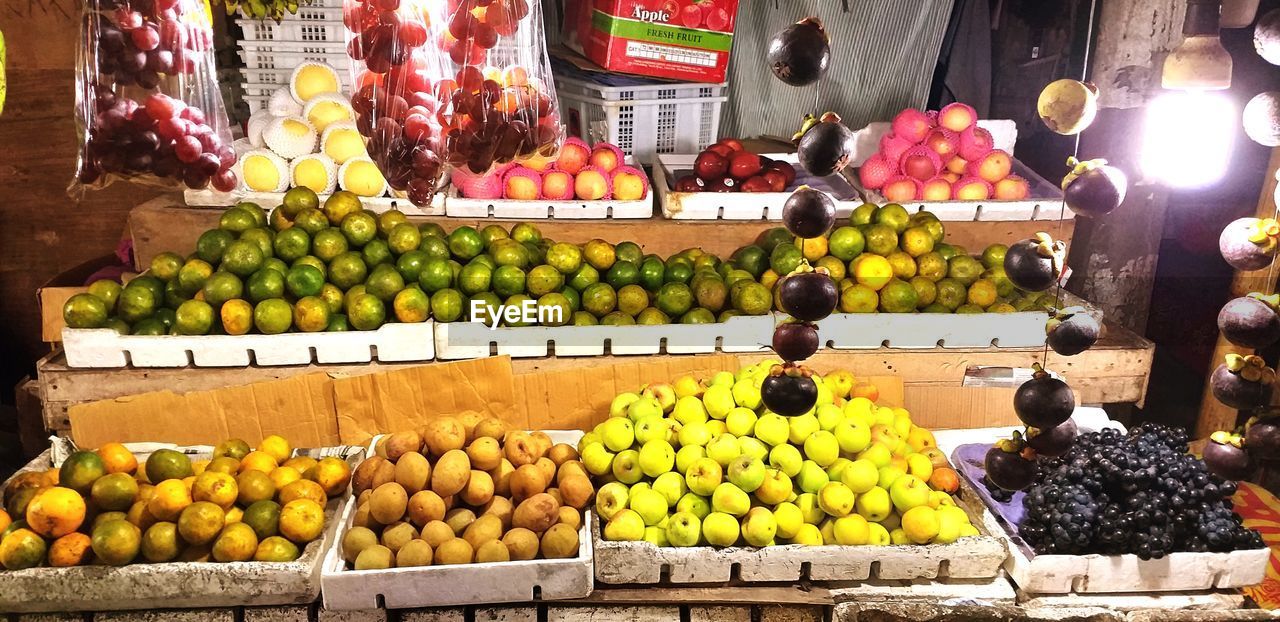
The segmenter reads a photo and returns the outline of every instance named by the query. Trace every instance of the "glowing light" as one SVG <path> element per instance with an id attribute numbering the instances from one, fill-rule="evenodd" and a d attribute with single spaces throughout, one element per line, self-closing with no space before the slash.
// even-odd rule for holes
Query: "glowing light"
<path id="1" fill-rule="evenodd" d="M 1189 188 L 1209 185 L 1221 179 L 1226 173 L 1230 160 L 1238 115 L 1232 103 L 1221 94 L 1201 91 L 1168 91 L 1148 104 L 1142 153 L 1142 162 L 1145 175 L 1173 187 Z"/>

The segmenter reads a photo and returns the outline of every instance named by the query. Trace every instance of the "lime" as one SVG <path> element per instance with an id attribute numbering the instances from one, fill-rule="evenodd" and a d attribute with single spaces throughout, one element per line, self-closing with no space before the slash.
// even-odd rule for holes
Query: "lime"
<path id="1" fill-rule="evenodd" d="M 885 257 L 871 254 L 862 254 L 851 263 L 851 268 L 855 281 L 876 291 L 884 287 L 894 275 L 893 265 Z"/>
<path id="2" fill-rule="evenodd" d="M 423 238 L 434 237 L 443 240 L 447 235 L 444 229 L 440 224 L 432 222 L 419 224 L 419 229 L 420 233 Z"/>
<path id="3" fill-rule="evenodd" d="M 680 324 L 710 324 L 716 322 L 716 318 L 713 312 L 705 308 L 694 308 L 689 311 L 680 318 Z"/>
<path id="4" fill-rule="evenodd" d="M 401 274 L 407 283 L 412 283 L 417 282 L 421 272 L 422 267 L 429 258 L 425 252 L 417 249 L 413 249 L 402 254 L 396 261 L 396 268 Z"/>
<path id="5" fill-rule="evenodd" d="M 639 270 L 636 265 L 628 261 L 623 261 L 619 260 L 614 262 L 605 275 L 605 281 L 611 285 L 616 289 L 620 289 L 625 286 L 640 283 Z"/>
<path id="6" fill-rule="evenodd" d="M 428 235 L 424 235 L 419 245 L 419 250 L 423 252 L 430 258 L 449 260 L 451 256 L 448 245 L 443 236 Z M 522 246 L 520 251 L 523 252 Z"/>
<path id="7" fill-rule="evenodd" d="M 377 218 L 370 212 L 364 210 L 348 214 L 338 226 L 340 231 L 351 247 L 360 248 L 377 237 L 378 229 Z"/>
<path id="8" fill-rule="evenodd" d="M 163 252 L 152 258 L 147 273 L 152 275 L 161 280 L 167 282 L 175 279 L 184 262 L 183 258 L 175 253 L 171 252 Z M 108 302 L 104 298 L 103 302 Z"/>
<path id="9" fill-rule="evenodd" d="M 210 264 L 216 264 L 221 261 L 224 251 L 235 239 L 231 232 L 220 229 L 214 229 L 204 232 L 198 239 L 196 245 L 196 256 Z"/>
<path id="10" fill-rule="evenodd" d="M 342 254 L 348 251 L 349 246 L 346 238 L 337 228 L 329 227 L 316 232 L 312 237 L 311 254 L 327 263 Z"/>
<path id="11" fill-rule="evenodd" d="M 698 306 L 714 312 L 718 312 L 723 309 L 728 298 L 729 284 L 725 280 L 715 277 L 709 277 L 701 279 L 696 279 L 693 284 L 692 290 Z M 664 292 L 668 286 L 681 285 L 679 284 L 666 284 L 663 288 Z M 659 292 L 659 307 L 663 308 L 661 301 L 662 296 Z"/>
<path id="12" fill-rule="evenodd" d="M 265 260 L 267 258 L 272 257 L 275 234 L 270 230 L 262 227 L 255 227 L 241 233 L 239 240 L 252 243 L 258 246 Z"/>
<path id="13" fill-rule="evenodd" d="M 419 273 L 418 283 L 425 292 L 431 294 L 451 286 L 453 282 L 453 273 L 448 260 L 438 258 L 434 258 L 425 261 Z"/>
<path id="14" fill-rule="evenodd" d="M 947 260 L 937 251 L 932 251 L 916 258 L 917 270 L 918 275 L 929 279 L 935 282 L 947 276 L 948 266 Z"/>
<path id="15" fill-rule="evenodd" d="M 877 291 L 865 285 L 855 284 L 844 289 L 840 295 L 839 310 L 844 313 L 875 313 L 879 304 L 879 297 Z"/>
<path id="16" fill-rule="evenodd" d="M 488 251 L 496 265 L 513 265 L 523 269 L 528 267 L 531 255 L 528 249 L 520 243 L 507 239 L 494 240 Z"/>
<path id="17" fill-rule="evenodd" d="M 949 260 L 948 265 L 948 277 L 955 279 L 968 286 L 975 282 L 980 276 L 983 270 L 982 264 L 976 259 L 967 255 L 956 255 Z"/>
<path id="18" fill-rule="evenodd" d="M 639 269 L 639 282 L 646 290 L 656 292 L 661 287 L 664 282 L 665 272 L 665 266 L 659 258 L 653 256 L 644 259 L 640 264 Z"/>
<path id="19" fill-rule="evenodd" d="M 491 256 L 483 254 L 472 259 L 467 263 L 468 265 L 475 264 L 484 266 L 491 270 L 497 269 L 498 265 Z"/>
<path id="20" fill-rule="evenodd" d="M 100 328 L 106 324 L 109 313 L 106 304 L 98 297 L 88 293 L 79 293 L 70 297 L 63 305 L 63 317 L 66 324 L 69 328 L 80 328 L 85 329 Z"/>
<path id="21" fill-rule="evenodd" d="M 200 290 L 207 279 L 213 273 L 213 269 L 210 263 L 200 259 L 189 259 L 179 271 L 177 280 L 182 291 L 192 294 Z"/>
<path id="22" fill-rule="evenodd" d="M 132 326 L 132 334 L 136 335 L 155 336 L 160 336 L 168 334 L 168 329 L 163 321 L 153 317 L 139 321 Z"/>
<path id="23" fill-rule="evenodd" d="M 635 317 L 637 325 L 661 325 L 671 323 L 671 318 L 661 310 L 654 307 L 646 307 Z"/>
<path id="24" fill-rule="evenodd" d="M 948 260 L 958 255 L 963 254 L 958 247 L 944 243 L 936 243 L 934 249 L 937 252 L 946 260 Z"/>
<path id="25" fill-rule="evenodd" d="M 163 299 L 163 295 L 157 297 L 151 288 L 131 283 L 123 288 L 119 296 L 117 312 L 120 318 L 126 322 L 131 323 L 150 317 Z"/>
<path id="26" fill-rule="evenodd" d="M 493 224 L 486 226 L 479 231 L 485 248 L 489 249 L 494 241 L 501 239 L 510 239 L 510 235 L 505 228 L 499 225 Z"/>
<path id="27" fill-rule="evenodd" d="M 832 280 L 838 282 L 846 277 L 847 269 L 845 263 L 833 256 L 828 255 L 819 259 L 814 263 L 814 267 L 825 269 Z M 914 263 L 911 268 L 914 272 Z"/>
<path id="28" fill-rule="evenodd" d="M 623 312 L 629 316 L 634 317 L 639 314 L 642 310 L 649 306 L 650 300 L 649 294 L 641 286 L 634 284 L 630 284 L 618 289 L 616 295 L 617 303 L 617 310 Z"/>
<path id="29" fill-rule="evenodd" d="M 282 260 L 276 257 L 270 257 L 264 261 L 263 269 L 272 270 L 278 272 L 283 276 L 287 273 L 289 266 Z"/>
<path id="30" fill-rule="evenodd" d="M 386 321 L 386 307 L 382 300 L 371 294 L 365 293 L 355 296 L 348 308 L 348 320 L 353 328 L 357 330 L 376 330 Z"/>
<path id="31" fill-rule="evenodd" d="M 615 311 L 600 319 L 599 325 L 615 326 L 618 325 L 635 325 L 636 322 L 633 316 L 621 311 Z"/>
<path id="32" fill-rule="evenodd" d="M 315 296 L 319 294 L 325 281 L 325 274 L 313 265 L 295 264 L 289 271 L 285 278 L 286 290 L 295 297 L 300 298 L 308 296 Z"/>
<path id="33" fill-rule="evenodd" d="M 526 255 L 529 265 L 537 265 L 545 262 L 545 251 L 549 246 L 549 242 L 545 240 L 539 243 L 525 242 L 520 244 L 525 248 Z"/>
<path id="34" fill-rule="evenodd" d="M 629 241 L 625 241 L 615 245 L 615 255 L 617 260 L 622 260 L 629 261 L 637 265 L 640 265 L 644 257 L 643 251 L 637 243 Z"/>
<path id="35" fill-rule="evenodd" d="M 982 253 L 981 258 L 982 264 L 988 268 L 1003 267 L 1004 263 L 1004 259 L 1008 249 L 1007 245 L 1001 244 L 992 244 L 985 248 Z"/>
<path id="36" fill-rule="evenodd" d="M 360 283 L 364 282 L 368 275 L 368 270 L 360 253 L 353 251 L 347 251 L 334 258 L 329 265 L 329 281 L 344 291 Z"/>
<path id="37" fill-rule="evenodd" d="M 614 289 L 606 283 L 593 283 L 582 290 L 581 297 L 582 308 L 597 318 L 602 317 L 613 311 L 617 307 L 618 299 Z M 645 304 L 647 305 L 647 295 Z"/>
<path id="38" fill-rule="evenodd" d="M 921 309 L 921 313 L 941 313 L 948 314 L 953 311 L 940 303 L 935 302 Z"/>
<path id="39" fill-rule="evenodd" d="M 779 244 L 775 247 L 770 257 L 770 269 L 782 276 L 790 273 L 798 267 L 803 258 L 801 249 L 792 242 Z"/>
<path id="40" fill-rule="evenodd" d="M 615 263 L 618 260 L 615 247 L 611 244 L 601 239 L 592 239 L 584 245 L 583 253 L 584 257 L 588 263 L 599 271 L 608 271 Z"/>
<path id="41" fill-rule="evenodd" d="M 573 312 L 571 303 L 562 293 L 554 292 L 542 296 L 537 300 L 538 312 L 538 324 L 546 326 L 561 326 L 568 323 Z"/>
<path id="42" fill-rule="evenodd" d="M 294 219 L 294 228 L 301 229 L 312 235 L 319 231 L 331 226 L 333 226 L 326 215 L 320 209 L 304 209 Z"/>
<path id="43" fill-rule="evenodd" d="M 402 222 L 394 226 L 388 234 L 388 243 L 393 253 L 399 255 L 417 249 L 421 241 L 421 235 L 417 227 L 407 222 Z"/>
<path id="44" fill-rule="evenodd" d="M 525 293 L 525 287 L 526 273 L 520 268 L 513 265 L 504 265 L 498 267 L 492 274 L 492 290 L 499 296 L 504 298 L 516 294 Z"/>
<path id="45" fill-rule="evenodd" d="M 986 313 L 1013 313 L 1017 311 L 1013 306 L 1008 303 L 1002 302 L 998 302 L 986 308 Z"/>
<path id="46" fill-rule="evenodd" d="M 774 227 L 761 232 L 755 243 L 767 254 L 771 254 L 776 247 L 780 244 L 790 242 L 794 239 L 794 235 L 792 234 L 783 227 Z"/>
<path id="47" fill-rule="evenodd" d="M 330 317 L 330 321 L 328 325 L 325 329 L 326 332 L 347 332 L 351 330 L 350 324 L 346 315 L 342 313 L 333 313 Z"/>
<path id="48" fill-rule="evenodd" d="M 231 273 L 219 270 L 207 279 L 202 290 L 204 300 L 214 307 L 218 307 L 230 300 L 244 297 L 244 285 L 239 277 Z"/>
<path id="49" fill-rule="evenodd" d="M 884 224 L 874 224 L 866 226 L 863 230 L 865 241 L 865 250 L 870 253 L 883 256 L 898 249 L 898 235 L 892 227 Z"/>
<path id="50" fill-rule="evenodd" d="M 331 310 L 327 302 L 317 296 L 308 296 L 299 299 L 293 307 L 292 323 L 300 332 L 320 332 L 325 330 L 328 326 L 331 314 Z"/>
<path id="51" fill-rule="evenodd" d="M 879 207 L 870 203 L 864 203 L 853 210 L 850 216 L 850 224 L 854 226 L 868 225 L 872 224 L 874 215 Z"/>
<path id="52" fill-rule="evenodd" d="M 543 239 L 540 230 L 534 225 L 530 223 L 519 223 L 511 230 L 511 238 L 522 243 L 528 242 L 537 243 Z"/>
<path id="53" fill-rule="evenodd" d="M 240 277 L 246 277 L 252 274 L 262 267 L 264 256 L 258 245 L 253 242 L 244 240 L 238 240 L 228 245 L 224 252 L 220 269 Z"/>
<path id="54" fill-rule="evenodd" d="M 576 290 L 569 287 L 565 287 L 558 292 L 564 296 L 569 302 L 571 309 L 576 312 L 581 308 L 581 294 Z"/>
<path id="55" fill-rule="evenodd" d="M 326 304 L 332 313 L 336 313 L 343 310 L 345 293 L 336 286 L 331 283 L 325 283 L 319 296 Z"/>
<path id="56" fill-rule="evenodd" d="M 765 270 L 769 268 L 769 254 L 760 246 L 754 244 L 742 247 L 733 253 L 731 260 L 743 269 L 751 273 L 754 278 L 758 278 Z"/>
<path id="57" fill-rule="evenodd" d="M 405 281 L 398 271 L 389 264 L 382 264 L 373 269 L 365 283 L 367 293 L 373 295 L 383 302 L 390 302 L 405 286 Z M 353 324 L 358 325 L 353 314 Z"/>
<path id="58" fill-rule="evenodd" d="M 483 242 L 476 230 L 469 226 L 462 226 L 451 232 L 448 238 L 449 248 L 454 257 L 463 260 L 469 260 L 479 255 L 483 249 Z"/>
<path id="59" fill-rule="evenodd" d="M 912 257 L 919 257 L 932 251 L 935 243 L 931 234 L 925 227 L 921 226 L 909 228 L 903 232 L 900 241 L 901 248 Z"/>
<path id="60" fill-rule="evenodd" d="M 253 213 L 239 207 L 233 207 L 224 211 L 219 220 L 219 228 L 237 234 L 254 227 L 258 225 Z"/>
<path id="61" fill-rule="evenodd" d="M 536 312 L 536 301 L 528 295 L 518 294 L 507 298 L 501 305 L 505 308 L 503 320 L 503 325 L 510 327 L 521 327 L 531 325 L 526 320 L 527 306 L 532 305 Z M 514 313 L 516 319 L 512 319 L 510 313 Z M 518 313 L 512 310 L 518 310 Z"/>
<path id="62" fill-rule="evenodd" d="M 347 215 L 363 210 L 359 196 L 351 192 L 345 191 L 333 192 L 323 203 L 323 212 L 331 226 L 338 226 Z"/>
<path id="63" fill-rule="evenodd" d="M 740 281 L 735 285 L 742 285 L 730 291 L 732 306 L 745 315 L 764 315 L 770 312 L 772 305 L 772 295 L 768 288 L 759 283 L 744 281 Z"/>
<path id="64" fill-rule="evenodd" d="M 356 297 L 366 293 L 365 285 L 361 284 L 352 287 L 345 292 L 344 292 L 342 312 L 349 314 L 352 303 Z"/>
<path id="65" fill-rule="evenodd" d="M 205 335 L 209 333 L 213 323 L 213 309 L 208 303 L 198 300 L 190 300 L 181 304 L 175 313 L 173 328 L 176 335 Z"/>
<path id="66" fill-rule="evenodd" d="M 935 303 L 939 304 L 953 311 L 965 302 L 967 298 L 967 292 L 964 284 L 954 279 L 949 278 L 945 278 L 936 282 L 937 293 Z"/>
<path id="67" fill-rule="evenodd" d="M 928 231 L 935 245 L 942 242 L 945 236 L 945 229 L 943 224 L 935 214 L 927 211 L 922 211 L 912 215 L 909 221 L 909 227 L 923 227 Z"/>
<path id="68" fill-rule="evenodd" d="M 286 262 L 291 262 L 307 255 L 311 247 L 311 235 L 301 228 L 294 227 L 280 232 L 275 238 L 273 245 L 276 256 Z"/>
<path id="69" fill-rule="evenodd" d="M 462 317 L 464 297 L 456 289 L 446 288 L 433 293 L 430 302 L 430 307 L 436 320 L 443 322 L 453 322 Z"/>
<path id="70" fill-rule="evenodd" d="M 822 257 L 828 255 L 828 241 L 826 237 L 807 238 L 797 238 L 796 243 L 800 248 L 803 257 L 808 261 L 813 262 Z"/>
<path id="71" fill-rule="evenodd" d="M 121 291 L 122 287 L 117 281 L 109 279 L 99 279 L 88 285 L 88 293 L 97 297 L 105 303 L 108 313 L 115 308 Z"/>
<path id="72" fill-rule="evenodd" d="M 393 209 L 379 214 L 378 219 L 378 226 L 379 234 L 384 237 L 388 237 L 396 225 L 408 222 L 407 216 L 403 212 Z"/>
<path id="73" fill-rule="evenodd" d="M 458 287 L 461 292 L 466 295 L 472 295 L 489 290 L 492 278 L 493 271 L 486 265 L 478 263 L 472 263 L 463 267 L 458 280 Z"/>
<path id="74" fill-rule="evenodd" d="M 574 326 L 593 326 L 599 324 L 599 320 L 592 313 L 585 311 L 579 311 L 574 313 L 570 323 Z"/>
<path id="75" fill-rule="evenodd" d="M 390 249 L 386 242 L 380 239 L 376 239 L 366 243 L 361 250 L 362 256 L 367 266 L 372 267 L 391 262 L 392 260 Z"/>
<path id="76" fill-rule="evenodd" d="M 829 240 L 829 250 L 830 254 L 846 262 L 851 260 L 865 250 L 866 241 L 860 229 L 848 226 L 842 226 L 832 231 Z"/>
<path id="77" fill-rule="evenodd" d="M 656 307 L 669 316 L 674 317 L 682 316 L 693 306 L 694 298 L 693 293 L 689 286 L 682 283 L 666 283 L 659 291 L 656 297 Z"/>
<path id="78" fill-rule="evenodd" d="M 183 302 L 192 298 L 192 295 L 187 292 L 180 287 L 177 280 L 173 280 L 168 282 L 165 287 L 164 300 L 165 307 L 175 308 Z"/>
<path id="79" fill-rule="evenodd" d="M 157 310 L 152 319 L 160 320 L 164 324 L 166 328 L 171 328 L 176 322 L 176 308 L 162 308 Z"/>
<path id="80" fill-rule="evenodd" d="M 917 276 L 910 279 L 909 282 L 916 291 L 917 299 L 917 308 L 923 308 L 934 303 L 937 297 L 938 290 L 934 281 L 925 277 Z"/>
<path id="81" fill-rule="evenodd" d="M 918 296 L 914 287 L 906 281 L 896 278 L 890 281 L 879 292 L 880 301 L 879 310 L 886 313 L 912 313 L 917 309 Z"/>
<path id="82" fill-rule="evenodd" d="M 546 263 L 565 275 L 575 273 L 582 265 L 583 253 L 581 249 L 575 245 L 564 243 L 555 243 L 549 247 L 546 257 Z"/>
<path id="83" fill-rule="evenodd" d="M 248 333 L 253 327 L 253 306 L 247 301 L 240 299 L 233 299 L 222 305 L 219 311 L 223 331 L 229 335 L 242 335 Z"/>
<path id="84" fill-rule="evenodd" d="M 998 294 L 996 285 L 992 280 L 980 278 L 974 281 L 969 287 L 967 293 L 967 303 L 977 306 L 985 308 L 995 304 Z"/>
<path id="85" fill-rule="evenodd" d="M 494 326 L 498 318 L 499 308 L 504 300 L 492 292 L 485 292 L 471 297 L 467 300 L 466 315 L 469 321 L 480 321 L 489 326 Z"/>
<path id="86" fill-rule="evenodd" d="M 982 307 L 972 304 L 964 304 L 954 310 L 955 314 L 980 314 L 986 312 Z"/>
<path id="87" fill-rule="evenodd" d="M 917 266 L 915 260 L 907 253 L 900 250 L 895 250 L 884 257 L 889 261 L 895 277 L 903 279 L 908 279 L 915 276 L 917 272 Z"/>
<path id="88" fill-rule="evenodd" d="M 555 268 L 546 264 L 535 267 L 528 272 L 526 279 L 526 286 L 528 293 L 532 296 L 540 296 L 557 291 L 564 286 L 564 275 Z"/>
<path id="89" fill-rule="evenodd" d="M 1016 292 L 1016 287 L 1008 277 L 1003 265 L 998 265 L 983 271 L 981 278 L 990 280 L 996 285 L 998 296 L 1007 298 L 1013 296 Z"/>
<path id="90" fill-rule="evenodd" d="M 313 190 L 307 187 L 301 186 L 293 188 L 286 192 L 282 200 L 281 206 L 290 217 L 296 216 L 297 213 L 304 209 L 315 209 L 319 207 L 319 198 Z"/>

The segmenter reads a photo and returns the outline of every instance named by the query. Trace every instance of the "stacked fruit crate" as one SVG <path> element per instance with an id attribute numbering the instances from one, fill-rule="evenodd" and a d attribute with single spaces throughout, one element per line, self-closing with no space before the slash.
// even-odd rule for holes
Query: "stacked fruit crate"
<path id="1" fill-rule="evenodd" d="M 295 14 L 286 14 L 280 24 L 270 20 L 261 21 L 240 17 L 235 20 L 242 30 L 238 53 L 245 66 L 241 70 L 243 98 L 251 113 L 264 108 L 273 92 L 279 87 L 287 84 L 290 73 L 300 63 L 306 61 L 323 62 L 337 68 L 346 89 L 350 89 L 350 60 L 345 51 L 344 31 L 342 21 L 342 0 L 313 0 L 299 8 Z"/>

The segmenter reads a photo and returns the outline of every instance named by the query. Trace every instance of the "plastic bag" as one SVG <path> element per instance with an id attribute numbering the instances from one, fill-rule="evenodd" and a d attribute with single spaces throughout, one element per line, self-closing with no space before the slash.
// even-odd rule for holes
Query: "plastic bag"
<path id="1" fill-rule="evenodd" d="M 358 126 L 368 141 L 367 149 L 393 189 L 405 193 L 417 205 L 429 204 L 447 164 L 483 175 L 496 166 L 536 154 L 554 156 L 563 138 L 542 28 L 540 4 L 526 0 L 345 0 L 344 21 L 348 30 L 348 53 L 355 61 L 357 92 L 352 101 L 359 118 Z"/>
<path id="2" fill-rule="evenodd" d="M 81 145 L 76 174 L 67 191 L 73 196 L 80 196 L 86 188 L 101 188 L 119 179 L 169 186 L 178 181 L 195 190 L 211 185 L 224 193 L 238 186 L 232 167 L 236 160 L 223 101 L 216 79 L 212 27 L 201 0 L 85 0 L 82 11 L 81 36 L 77 45 L 77 69 L 76 119 Z"/>

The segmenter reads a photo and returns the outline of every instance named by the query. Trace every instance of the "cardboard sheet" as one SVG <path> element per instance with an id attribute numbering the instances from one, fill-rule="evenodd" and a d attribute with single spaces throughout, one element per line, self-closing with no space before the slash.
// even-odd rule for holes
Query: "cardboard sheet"
<path id="1" fill-rule="evenodd" d="M 912 385 L 906 393 L 904 407 L 911 412 L 913 422 L 926 428 L 940 429 L 982 428 L 1021 425 L 1013 408 L 1014 388 Z"/>

